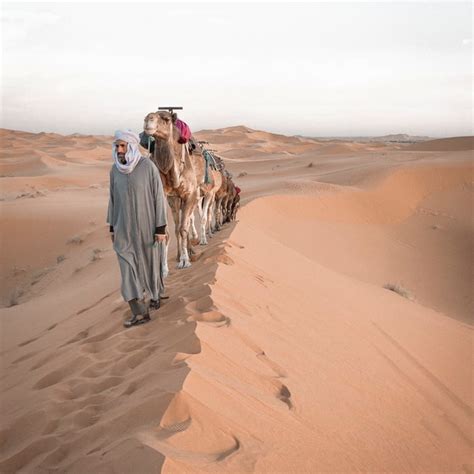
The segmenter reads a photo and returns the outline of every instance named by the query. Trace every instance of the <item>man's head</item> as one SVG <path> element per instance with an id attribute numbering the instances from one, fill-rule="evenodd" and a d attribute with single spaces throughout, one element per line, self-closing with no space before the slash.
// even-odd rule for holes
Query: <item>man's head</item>
<path id="1" fill-rule="evenodd" d="M 126 163 L 126 159 L 125 157 L 127 150 L 128 146 L 127 142 L 121 139 L 118 139 L 114 141 L 115 150 L 117 154 L 117 156 L 121 163 L 124 164 Z"/>
<path id="2" fill-rule="evenodd" d="M 112 153 L 115 164 L 122 172 L 132 172 L 142 155 L 139 143 L 139 136 L 134 132 L 130 130 L 116 130 L 114 137 L 114 141 L 112 147 Z"/>

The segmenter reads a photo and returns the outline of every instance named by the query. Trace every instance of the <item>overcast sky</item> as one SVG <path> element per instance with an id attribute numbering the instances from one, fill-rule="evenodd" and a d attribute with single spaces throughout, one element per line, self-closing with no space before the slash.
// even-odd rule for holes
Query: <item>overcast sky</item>
<path id="1" fill-rule="evenodd" d="M 48 3 L 27 4 L 15 2 L 2 5 L 2 127 L 39 132 L 110 134 L 117 128 L 141 129 L 143 117 L 159 105 L 181 105 L 185 110 L 179 115 L 195 130 L 244 124 L 250 127 L 289 134 L 316 136 L 348 136 L 402 133 L 436 136 L 472 135 L 472 7 L 470 2 L 375 3 L 224 3 L 144 3 Z"/>

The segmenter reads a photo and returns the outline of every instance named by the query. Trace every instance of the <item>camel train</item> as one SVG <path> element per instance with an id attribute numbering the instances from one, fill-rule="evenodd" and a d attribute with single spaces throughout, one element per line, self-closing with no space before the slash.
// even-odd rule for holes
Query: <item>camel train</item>
<path id="1" fill-rule="evenodd" d="M 191 266 L 192 242 L 199 240 L 200 245 L 206 245 L 213 233 L 221 229 L 223 224 L 235 219 L 240 203 L 240 189 L 233 183 L 231 174 L 226 170 L 222 158 L 206 148 L 206 142 L 198 142 L 192 137 L 188 126 L 178 118 L 174 111 L 181 107 L 160 107 L 157 112 L 149 113 L 145 116 L 141 144 L 148 147 L 152 160 L 159 169 L 165 194 L 172 211 L 177 242 L 177 268 L 181 269 Z M 168 237 L 162 256 L 164 277 L 168 274 L 167 262 L 169 239 Z M 200 236 L 195 225 L 195 213 L 196 209 L 200 217 Z"/>

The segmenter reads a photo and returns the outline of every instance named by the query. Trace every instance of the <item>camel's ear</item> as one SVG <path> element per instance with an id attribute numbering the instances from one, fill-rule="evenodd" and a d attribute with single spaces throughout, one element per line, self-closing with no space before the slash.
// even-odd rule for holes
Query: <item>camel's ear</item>
<path id="1" fill-rule="evenodd" d="M 172 120 L 173 121 L 171 122 L 176 123 L 177 118 L 177 114 L 176 113 L 173 113 L 171 114 Z"/>

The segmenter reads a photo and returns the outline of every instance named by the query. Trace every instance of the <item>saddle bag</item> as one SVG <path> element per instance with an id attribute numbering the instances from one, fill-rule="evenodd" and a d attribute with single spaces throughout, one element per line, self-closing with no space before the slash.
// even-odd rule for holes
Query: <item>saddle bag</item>
<path id="1" fill-rule="evenodd" d="M 187 143 L 188 141 L 191 137 L 191 131 L 189 127 L 186 123 L 179 119 L 176 119 L 175 126 L 178 128 L 180 135 L 178 142 L 182 144 Z"/>

